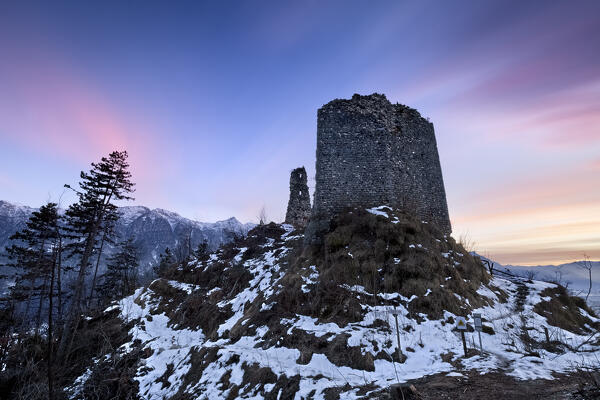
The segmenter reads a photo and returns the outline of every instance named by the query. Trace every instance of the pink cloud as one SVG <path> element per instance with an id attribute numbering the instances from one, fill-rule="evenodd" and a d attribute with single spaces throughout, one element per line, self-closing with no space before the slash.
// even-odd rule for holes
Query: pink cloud
<path id="1" fill-rule="evenodd" d="M 37 153 L 46 154 L 87 165 L 114 150 L 127 150 L 130 155 L 130 164 L 139 188 L 145 185 L 144 191 L 151 193 L 158 192 L 150 188 L 154 182 L 174 167 L 159 155 L 165 150 L 166 144 L 155 135 L 144 120 L 130 110 L 121 110 L 91 82 L 80 76 L 61 59 L 57 53 L 37 48 L 27 50 L 8 48 L 12 53 L 7 55 L 13 62 L 0 68 L 5 91 L 0 99 L 0 126 L 5 140 Z"/>
<path id="2" fill-rule="evenodd" d="M 597 178 L 597 172 L 588 168 L 589 163 L 585 160 L 582 164 L 570 169 L 565 169 L 557 173 L 547 173 L 539 172 L 533 175 L 519 178 L 510 177 L 504 182 L 499 182 L 495 185 L 479 191 L 472 200 L 472 206 L 468 213 L 475 217 L 478 212 L 488 213 L 490 209 L 496 213 L 508 210 L 513 213 L 520 210 L 540 209 L 544 207 L 550 207 L 592 201 L 600 201 L 600 192 L 593 184 Z"/>

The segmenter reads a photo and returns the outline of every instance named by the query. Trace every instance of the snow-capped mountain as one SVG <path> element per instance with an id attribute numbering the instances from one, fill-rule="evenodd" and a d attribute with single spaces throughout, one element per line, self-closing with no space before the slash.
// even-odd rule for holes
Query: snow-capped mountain
<path id="1" fill-rule="evenodd" d="M 251 223 L 244 224 L 233 218 L 213 223 L 200 222 L 188 219 L 174 212 L 162 209 L 152 209 L 142 206 L 128 206 L 119 208 L 120 217 L 115 228 L 119 239 L 133 238 L 138 248 L 142 270 L 148 270 L 167 246 L 174 251 L 189 239 L 191 248 L 195 249 L 202 241 L 206 240 L 211 250 L 218 248 L 221 244 L 229 242 L 236 236 L 244 235 L 255 225 Z M 32 212 L 37 209 L 0 200 L 0 254 L 9 242 L 9 237 L 17 231 L 23 228 Z M 110 245 L 107 252 L 109 255 L 111 251 Z"/>
<path id="2" fill-rule="evenodd" d="M 25 224 L 31 214 L 36 209 L 25 206 L 0 200 L 0 250 L 3 250 L 8 242 L 9 237 L 17 231 L 24 227 Z"/>
<path id="3" fill-rule="evenodd" d="M 161 252 L 167 247 L 173 250 L 190 240 L 190 246 L 193 250 L 204 240 L 208 241 L 209 248 L 213 250 L 230 241 L 236 236 L 243 236 L 255 225 L 250 223 L 243 224 L 233 217 L 227 220 L 209 223 L 194 221 L 183 217 L 176 213 L 162 209 L 151 209 L 141 206 L 133 206 L 131 207 L 120 207 L 119 212 L 121 217 L 117 224 L 116 231 L 120 238 L 133 238 L 140 252 L 142 264 L 149 265 L 153 263 Z"/>

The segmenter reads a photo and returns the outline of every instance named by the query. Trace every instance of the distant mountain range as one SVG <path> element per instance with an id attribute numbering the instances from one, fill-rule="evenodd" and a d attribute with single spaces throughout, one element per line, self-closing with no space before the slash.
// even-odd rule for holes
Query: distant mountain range
<path id="1" fill-rule="evenodd" d="M 236 236 L 244 235 L 256 225 L 249 223 L 244 224 L 233 218 L 213 223 L 199 222 L 185 218 L 173 212 L 161 209 L 151 209 L 141 206 L 127 206 L 119 208 L 120 217 L 116 225 L 116 233 L 120 239 L 133 238 L 139 253 L 142 273 L 149 270 L 155 263 L 159 255 L 168 247 L 174 251 L 190 238 L 192 249 L 196 249 L 199 244 L 206 240 L 211 251 L 230 241 Z M 24 227 L 30 215 L 37 209 L 0 200 L 0 255 L 9 243 L 9 237 L 16 232 Z M 106 254 L 112 253 L 112 247 L 108 246 Z"/>
<path id="2" fill-rule="evenodd" d="M 506 265 L 498 268 L 502 270 L 506 270 L 517 275 L 531 277 L 537 280 L 554 281 L 566 286 L 575 294 L 586 296 L 584 295 L 588 292 L 589 284 L 589 278 L 588 271 L 581 266 L 581 261 L 557 265 L 521 266 Z M 591 293 L 595 296 L 600 296 L 600 261 L 590 261 L 592 268 L 592 289 Z"/>

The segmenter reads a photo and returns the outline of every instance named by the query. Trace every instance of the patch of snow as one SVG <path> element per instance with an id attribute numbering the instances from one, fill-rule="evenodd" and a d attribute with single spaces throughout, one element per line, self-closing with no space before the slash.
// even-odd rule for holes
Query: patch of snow
<path id="1" fill-rule="evenodd" d="M 368 212 L 375 215 L 382 216 L 386 218 L 389 218 L 389 216 L 387 212 L 386 212 L 382 210 L 386 209 L 391 211 L 391 208 L 388 206 L 384 206 L 375 207 L 367 209 L 365 210 Z"/>

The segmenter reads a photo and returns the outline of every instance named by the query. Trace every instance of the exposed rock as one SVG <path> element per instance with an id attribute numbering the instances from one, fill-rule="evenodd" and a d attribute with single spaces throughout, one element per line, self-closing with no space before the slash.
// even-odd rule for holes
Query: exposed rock
<path id="1" fill-rule="evenodd" d="M 290 194 L 285 221 L 285 223 L 290 224 L 296 227 L 304 228 L 308 222 L 311 211 L 309 192 L 307 182 L 307 174 L 304 166 L 293 170 L 290 176 Z"/>

